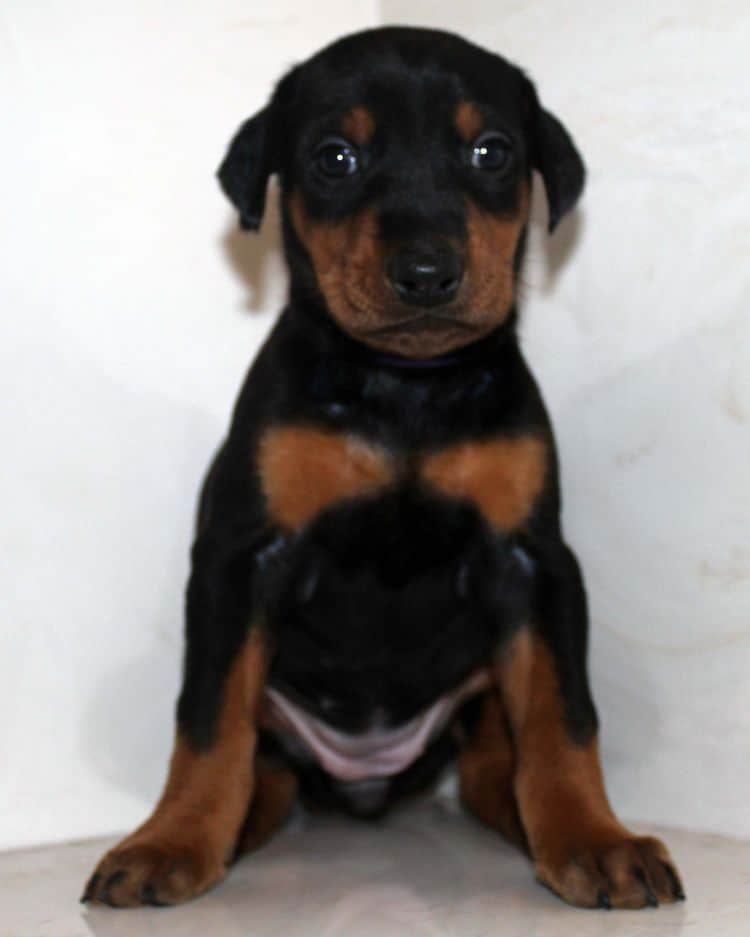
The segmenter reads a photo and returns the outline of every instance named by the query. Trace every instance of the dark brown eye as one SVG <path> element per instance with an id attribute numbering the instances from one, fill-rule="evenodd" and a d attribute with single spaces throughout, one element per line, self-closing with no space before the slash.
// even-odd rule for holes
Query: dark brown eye
<path id="1" fill-rule="evenodd" d="M 509 165 L 512 157 L 512 150 L 510 142 L 504 135 L 496 132 L 488 132 L 481 135 L 471 146 L 469 153 L 469 162 L 472 167 L 480 170 L 496 172 L 505 168 Z"/>
<path id="2" fill-rule="evenodd" d="M 313 158 L 316 168 L 325 176 L 331 178 L 342 178 L 356 173 L 359 169 L 359 160 L 356 150 L 346 141 L 338 139 L 327 139 L 314 151 Z"/>

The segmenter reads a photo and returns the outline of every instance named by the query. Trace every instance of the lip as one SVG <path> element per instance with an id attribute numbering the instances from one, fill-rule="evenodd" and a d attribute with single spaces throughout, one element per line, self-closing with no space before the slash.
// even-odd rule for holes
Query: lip
<path id="1" fill-rule="evenodd" d="M 473 326 L 459 319 L 437 315 L 433 313 L 427 313 L 414 318 L 403 319 L 368 331 L 367 335 L 376 336 L 398 332 L 413 332 L 452 329 L 457 328 L 464 331 L 474 332 Z"/>

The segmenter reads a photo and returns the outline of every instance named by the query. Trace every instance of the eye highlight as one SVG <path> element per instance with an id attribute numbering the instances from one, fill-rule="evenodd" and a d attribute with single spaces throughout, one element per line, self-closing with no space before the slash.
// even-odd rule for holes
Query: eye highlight
<path id="1" fill-rule="evenodd" d="M 313 162 L 317 170 L 326 177 L 331 179 L 342 178 L 352 175 L 358 171 L 360 167 L 359 157 L 356 148 L 346 141 L 339 138 L 327 138 L 315 150 L 313 154 Z"/>
<path id="2" fill-rule="evenodd" d="M 468 155 L 469 163 L 473 168 L 485 171 L 497 172 L 506 168 L 510 164 L 512 157 L 512 147 L 508 138 L 501 133 L 489 131 L 481 135 L 470 145 Z"/>

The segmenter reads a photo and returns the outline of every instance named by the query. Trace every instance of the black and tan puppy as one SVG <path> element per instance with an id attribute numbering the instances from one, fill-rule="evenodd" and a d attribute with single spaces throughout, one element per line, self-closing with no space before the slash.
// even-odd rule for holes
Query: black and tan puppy
<path id="1" fill-rule="evenodd" d="M 269 175 L 280 178 L 285 250 L 291 277 L 289 302 L 249 372 L 228 432 L 203 488 L 187 596 L 187 645 L 174 751 L 165 791 L 151 818 L 103 858 L 83 898 L 118 906 L 181 902 L 218 883 L 237 854 L 261 843 L 283 821 L 298 793 L 368 817 L 381 813 L 396 798 L 425 787 L 454 756 L 466 808 L 529 852 L 540 880 L 569 902 L 586 907 L 642 907 L 683 897 L 669 853 L 659 840 L 635 836 L 619 823 L 607 802 L 597 748 L 597 721 L 586 675 L 587 609 L 579 568 L 562 537 L 556 451 L 545 407 L 517 345 L 516 283 L 527 229 L 532 170 L 544 178 L 551 229 L 577 201 L 585 179 L 582 161 L 561 122 L 541 107 L 532 84 L 514 65 L 452 35 L 419 29 L 385 28 L 344 38 L 285 75 L 267 107 L 241 127 L 219 172 L 221 182 L 247 229 L 260 226 Z"/>

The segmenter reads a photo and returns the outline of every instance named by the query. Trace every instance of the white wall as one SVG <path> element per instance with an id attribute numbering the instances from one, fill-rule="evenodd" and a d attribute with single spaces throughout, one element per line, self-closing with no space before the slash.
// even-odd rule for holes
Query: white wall
<path id="1" fill-rule="evenodd" d="M 0 101 L 2 105 L 0 278 L 3 466 L 0 587 L 0 847 L 125 829 L 141 818 L 159 791 L 170 743 L 181 647 L 181 602 L 195 495 L 208 455 L 220 437 L 244 370 L 284 295 L 273 218 L 259 241 L 240 236 L 212 175 L 234 125 L 261 104 L 278 72 L 336 35 L 377 21 L 375 6 L 326 0 L 309 10 L 288 0 L 262 5 L 234 0 L 109 3 L 6 0 L 0 15 Z M 562 449 L 567 529 L 588 573 L 594 619 L 593 674 L 605 726 L 605 751 L 614 799 L 627 815 L 750 835 L 750 650 L 749 345 L 746 49 L 750 17 L 743 0 L 635 3 L 463 2 L 397 3 L 385 0 L 381 18 L 455 28 L 521 62 L 538 82 L 545 102 L 566 120 L 590 163 L 590 183 L 583 208 L 548 244 L 536 230 L 527 272 L 525 342 L 557 422 Z"/>
<path id="2" fill-rule="evenodd" d="M 480 0 L 462 2 L 383 0 L 384 20 L 456 29 L 523 65 L 538 85 L 543 101 L 566 121 L 587 160 L 590 176 L 581 212 L 564 223 L 549 243 L 537 225 L 526 272 L 524 344 L 552 411 L 561 446 L 567 534 L 580 555 L 590 591 L 593 623 L 592 672 L 603 723 L 604 754 L 613 800 L 626 816 L 750 835 L 750 178 L 750 86 L 746 61 L 750 44 L 750 7 L 745 0 L 635 0 L 631 3 Z"/>
<path id="3" fill-rule="evenodd" d="M 0 11 L 0 111 L 3 115 L 0 179 L 2 214 L 0 241 L 2 506 L 0 586 L 0 847 L 124 829 L 141 819 L 159 790 L 170 744 L 181 651 L 181 605 L 196 492 L 208 457 L 222 435 L 241 376 L 284 297 L 280 258 L 237 232 L 237 222 L 213 177 L 229 137 L 243 118 L 262 105 L 278 73 L 339 34 L 374 23 L 375 5 L 328 0 L 310 7 L 288 0 L 262 4 L 247 0 L 64 0 L 6 0 Z M 271 219 L 262 240 L 277 243 L 277 227 Z"/>

